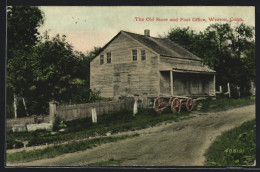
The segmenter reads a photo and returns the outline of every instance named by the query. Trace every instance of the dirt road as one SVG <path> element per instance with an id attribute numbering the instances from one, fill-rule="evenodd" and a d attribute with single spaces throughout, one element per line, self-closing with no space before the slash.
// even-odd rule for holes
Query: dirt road
<path id="1" fill-rule="evenodd" d="M 129 133 L 139 133 L 139 136 L 113 143 L 104 144 L 89 150 L 73 153 L 63 155 L 55 158 L 39 160 L 27 163 L 13 164 L 8 164 L 6 165 L 23 166 L 85 166 L 92 163 L 109 161 L 110 160 L 120 161 L 120 166 L 203 166 L 205 159 L 204 154 L 208 147 L 221 132 L 228 130 L 243 123 L 244 122 L 255 118 L 255 105 L 251 105 L 249 106 L 243 107 L 221 112 L 198 114 L 194 113 L 189 116 L 189 118 L 181 120 L 177 122 L 173 122 L 137 131 L 133 131 Z"/>

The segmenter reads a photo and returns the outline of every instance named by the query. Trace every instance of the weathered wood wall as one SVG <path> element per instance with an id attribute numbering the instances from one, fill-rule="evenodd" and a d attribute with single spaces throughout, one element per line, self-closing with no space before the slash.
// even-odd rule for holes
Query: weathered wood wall
<path id="1" fill-rule="evenodd" d="M 211 76 L 212 75 L 205 74 L 201 74 L 183 73 L 178 73 L 174 72 L 173 75 L 173 83 L 174 89 L 173 87 L 174 93 L 174 95 L 179 95 L 179 96 L 183 95 L 188 96 L 205 96 L 209 95 L 209 84 Z"/>
<path id="2" fill-rule="evenodd" d="M 104 55 L 104 64 L 100 65 L 100 56 L 97 56 L 91 63 L 91 72 L 90 70 L 91 80 L 90 85 L 91 89 L 96 89 L 101 91 L 101 96 L 105 97 L 109 97 L 117 99 L 123 96 L 132 96 L 135 94 L 141 95 L 146 92 L 148 97 L 155 97 L 158 95 L 159 85 L 158 59 L 158 55 L 140 44 L 136 41 L 121 33 L 119 36 L 106 47 L 100 55 Z M 109 64 L 107 64 L 106 57 L 106 52 L 111 52 L 112 62 Z M 137 61 L 133 61 L 132 52 L 133 49 L 137 50 Z M 146 60 L 141 60 L 141 50 L 145 50 L 146 56 Z"/>
<path id="3" fill-rule="evenodd" d="M 171 95 L 171 91 L 170 78 L 170 71 L 161 71 L 160 74 L 160 96 L 169 96 Z"/>

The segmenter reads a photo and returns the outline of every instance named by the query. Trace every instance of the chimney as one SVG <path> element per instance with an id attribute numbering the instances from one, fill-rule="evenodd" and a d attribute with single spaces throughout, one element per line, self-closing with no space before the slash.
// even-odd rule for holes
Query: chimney
<path id="1" fill-rule="evenodd" d="M 150 31 L 151 30 L 147 29 L 145 30 L 144 31 L 144 35 L 148 37 L 150 37 Z"/>

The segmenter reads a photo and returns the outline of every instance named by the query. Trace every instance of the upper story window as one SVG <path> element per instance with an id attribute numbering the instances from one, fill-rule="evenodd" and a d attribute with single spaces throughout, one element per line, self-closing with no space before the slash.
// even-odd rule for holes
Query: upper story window
<path id="1" fill-rule="evenodd" d="M 104 55 L 100 55 L 100 65 L 104 64 Z"/>
<path id="2" fill-rule="evenodd" d="M 146 58 L 145 50 L 141 50 L 141 59 L 143 60 L 147 59 Z"/>
<path id="3" fill-rule="evenodd" d="M 111 63 L 111 53 L 109 51 L 107 54 L 107 63 Z"/>
<path id="4" fill-rule="evenodd" d="M 133 61 L 137 61 L 137 50 L 132 50 Z"/>

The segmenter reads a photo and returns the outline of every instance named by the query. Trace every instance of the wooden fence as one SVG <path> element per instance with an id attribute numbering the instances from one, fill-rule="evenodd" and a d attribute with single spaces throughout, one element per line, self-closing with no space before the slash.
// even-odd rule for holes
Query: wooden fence
<path id="1" fill-rule="evenodd" d="M 113 112 L 117 112 L 127 109 L 129 110 L 133 108 L 133 102 L 127 101 L 118 102 L 116 101 L 109 101 L 107 102 L 98 102 L 82 104 L 73 105 L 59 106 L 56 107 L 56 110 L 53 111 L 55 113 L 53 118 L 58 118 L 64 121 L 69 121 L 82 118 L 91 117 L 92 115 L 92 108 L 95 108 L 97 116 L 104 114 Z M 53 122 L 56 119 L 52 119 Z M 52 107 L 55 108 L 55 107 L 56 106 Z"/>
<path id="2" fill-rule="evenodd" d="M 123 101 L 117 102 L 119 101 L 98 102 L 82 104 L 70 105 L 61 106 L 57 106 L 55 102 L 50 102 L 49 105 L 49 115 L 32 116 L 28 117 L 19 118 L 13 119 L 7 119 L 6 122 L 6 130 L 9 131 L 15 126 L 22 126 L 26 129 L 27 125 L 30 124 L 47 123 L 51 123 L 53 124 L 57 118 L 64 121 L 69 121 L 82 118 L 91 117 L 92 117 L 92 113 L 94 108 L 96 113 L 95 115 L 99 116 L 100 115 L 112 112 L 116 112 L 124 110 L 132 110 L 133 108 L 133 100 L 129 100 L 127 101 Z"/>

